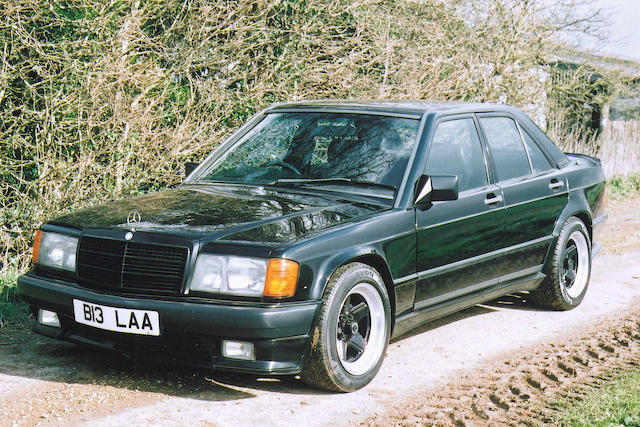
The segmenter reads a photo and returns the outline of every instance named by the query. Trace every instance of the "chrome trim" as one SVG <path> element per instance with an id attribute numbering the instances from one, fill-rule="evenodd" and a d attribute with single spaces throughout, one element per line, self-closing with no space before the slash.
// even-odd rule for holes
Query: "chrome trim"
<path id="1" fill-rule="evenodd" d="M 485 205 L 491 205 L 496 204 L 503 201 L 503 197 L 501 196 L 494 196 L 496 197 L 485 199 L 484 201 Z"/>
<path id="2" fill-rule="evenodd" d="M 414 310 L 419 310 L 423 308 L 450 300 L 482 289 L 502 283 L 506 284 L 515 280 L 540 274 L 543 267 L 543 265 L 539 265 L 534 267 L 529 268 L 513 273 L 489 280 L 451 292 L 426 300 L 420 302 L 414 305 Z"/>
<path id="3" fill-rule="evenodd" d="M 525 242 L 505 248 L 505 254 L 509 254 L 511 252 L 517 251 L 524 248 L 528 246 L 534 246 L 541 243 L 544 243 L 545 241 L 553 239 L 554 235 L 547 235 L 549 236 L 544 236 L 536 239 Z"/>
<path id="4" fill-rule="evenodd" d="M 434 268 L 417 273 L 418 279 L 425 279 L 466 267 L 479 262 L 483 262 L 505 254 L 505 249 L 503 248 L 484 254 L 476 256 Z"/>
<path id="5" fill-rule="evenodd" d="M 540 263 L 540 265 L 521 270 L 516 272 L 505 275 L 500 277 L 500 282 L 505 282 L 517 279 L 522 277 L 531 275 L 536 274 L 541 272 L 544 265 Z"/>
<path id="6" fill-rule="evenodd" d="M 553 182 L 549 183 L 549 187 L 552 191 L 553 190 L 560 188 L 564 186 L 564 182 L 562 181 L 558 181 L 554 183 Z"/>
<path id="7" fill-rule="evenodd" d="M 394 286 L 397 287 L 403 285 L 404 285 L 405 282 L 412 280 L 417 279 L 418 276 L 415 272 L 414 274 L 408 275 L 394 280 Z"/>
<path id="8" fill-rule="evenodd" d="M 519 206 L 551 198 L 553 198 L 565 195 L 568 197 L 569 189 L 566 190 L 561 192 L 559 192 L 553 193 L 545 195 L 545 196 L 534 199 L 528 200 L 523 202 L 510 205 L 505 205 L 506 209 Z M 561 182 L 564 182 L 564 178 L 563 181 Z"/>
<path id="9" fill-rule="evenodd" d="M 480 283 L 451 292 L 435 297 L 419 302 L 414 305 L 414 310 L 419 310 L 428 306 L 435 305 L 442 302 L 459 297 L 466 294 L 485 288 L 495 285 L 499 284 L 499 277 L 494 279 L 489 280 Z"/>
<path id="10" fill-rule="evenodd" d="M 424 279 L 432 277 L 469 266 L 478 262 L 483 262 L 502 255 L 506 255 L 512 252 L 518 251 L 524 248 L 537 245 L 553 239 L 554 235 L 549 235 L 505 248 L 499 249 L 491 252 L 430 269 L 426 270 L 402 277 L 398 279 L 394 280 L 394 286 L 396 286 L 413 279 Z M 533 270 L 542 266 L 536 266 L 521 271 Z M 503 277 L 508 277 L 517 273 L 512 273 Z"/>

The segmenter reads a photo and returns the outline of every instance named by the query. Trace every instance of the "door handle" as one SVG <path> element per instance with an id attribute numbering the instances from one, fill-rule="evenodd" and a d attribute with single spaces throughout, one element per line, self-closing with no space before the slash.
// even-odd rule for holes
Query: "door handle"
<path id="1" fill-rule="evenodd" d="M 564 186 L 564 182 L 563 181 L 559 181 L 554 179 L 550 182 L 549 187 L 552 191 L 553 190 L 560 188 Z"/>
<path id="2" fill-rule="evenodd" d="M 485 205 L 491 205 L 496 204 L 504 200 L 502 196 L 496 196 L 490 193 L 484 201 Z"/>

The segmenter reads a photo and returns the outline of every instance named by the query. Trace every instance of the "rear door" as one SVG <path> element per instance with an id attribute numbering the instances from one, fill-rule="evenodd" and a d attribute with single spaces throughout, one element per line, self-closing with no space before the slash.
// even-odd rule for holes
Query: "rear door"
<path id="1" fill-rule="evenodd" d="M 424 173 L 428 175 L 457 175 L 459 179 L 459 200 L 434 202 L 431 206 L 416 209 L 417 245 L 417 264 L 418 280 L 416 290 L 415 309 L 421 309 L 496 284 L 501 271 L 502 254 L 500 250 L 503 246 L 502 236 L 505 224 L 504 204 L 501 189 L 489 182 L 485 151 L 478 136 L 477 124 L 472 114 L 443 120 L 438 123 L 431 141 Z"/>
<path id="2" fill-rule="evenodd" d="M 490 152 L 497 182 L 503 193 L 506 211 L 506 225 L 503 238 L 506 250 L 503 281 L 534 274 L 540 271 L 550 244 L 555 223 L 568 199 L 567 183 L 564 174 L 552 164 L 547 154 L 515 119 L 505 114 L 478 114 L 479 121 Z"/>

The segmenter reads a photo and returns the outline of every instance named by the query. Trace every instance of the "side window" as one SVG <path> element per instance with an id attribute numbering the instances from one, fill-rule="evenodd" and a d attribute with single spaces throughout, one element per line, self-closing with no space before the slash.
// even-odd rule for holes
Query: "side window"
<path id="1" fill-rule="evenodd" d="M 545 155 L 542 151 L 537 144 L 527 132 L 522 129 L 522 133 L 532 166 L 535 173 L 543 172 L 548 170 L 553 169 L 553 167 Z"/>
<path id="2" fill-rule="evenodd" d="M 528 158 L 522 140 L 515 123 L 512 119 L 505 117 L 482 117 L 480 121 L 495 163 L 499 181 L 503 181 L 522 176 L 531 175 L 531 170 Z"/>
<path id="3" fill-rule="evenodd" d="M 484 159 L 480 143 L 474 123 L 472 119 L 458 119 L 444 122 L 438 125 L 431 143 L 425 173 L 429 175 L 458 175 L 460 192 L 470 189 L 487 186 L 488 182 Z"/>

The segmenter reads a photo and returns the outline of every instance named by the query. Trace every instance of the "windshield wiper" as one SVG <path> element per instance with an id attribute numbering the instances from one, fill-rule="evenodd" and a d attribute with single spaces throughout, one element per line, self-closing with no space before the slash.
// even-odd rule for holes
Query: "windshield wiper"
<path id="1" fill-rule="evenodd" d="M 383 184 L 367 181 L 352 180 L 352 179 L 341 177 L 329 178 L 307 179 L 302 178 L 280 179 L 270 183 L 272 185 L 283 185 L 281 184 L 296 186 L 309 186 L 328 185 L 351 186 L 367 186 L 387 189 L 395 191 L 396 187 L 391 185 Z"/>

